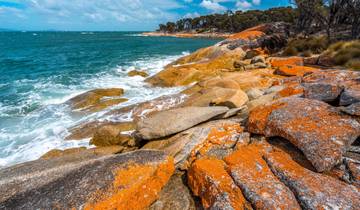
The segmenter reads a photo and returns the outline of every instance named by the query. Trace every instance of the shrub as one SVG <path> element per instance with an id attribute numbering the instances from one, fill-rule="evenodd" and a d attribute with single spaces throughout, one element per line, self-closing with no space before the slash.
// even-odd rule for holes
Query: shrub
<path id="1" fill-rule="evenodd" d="M 343 41 L 335 43 L 329 47 L 327 51 L 324 54 L 333 58 L 334 62 L 336 65 L 340 65 L 356 70 L 360 70 L 360 42 L 359 40 L 357 41 L 345 42 Z"/>
<path id="2" fill-rule="evenodd" d="M 312 36 L 314 37 L 304 38 L 296 38 L 290 41 L 285 49 L 283 54 L 288 56 L 291 55 L 297 55 L 301 53 L 305 55 L 315 54 L 319 54 L 326 50 L 328 48 L 328 44 L 327 40 L 325 36 Z"/>
<path id="3" fill-rule="evenodd" d="M 354 70 L 358 70 L 359 72 L 360 68 L 360 59 L 354 59 L 352 60 L 351 60 L 346 63 L 346 67 L 349 68 L 353 69 Z"/>

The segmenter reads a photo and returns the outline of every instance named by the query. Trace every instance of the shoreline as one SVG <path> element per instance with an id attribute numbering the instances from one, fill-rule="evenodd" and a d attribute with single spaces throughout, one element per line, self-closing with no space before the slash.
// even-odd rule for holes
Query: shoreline
<path id="1" fill-rule="evenodd" d="M 228 38 L 233 34 L 227 33 L 187 33 L 181 33 L 183 32 L 176 33 L 172 33 L 154 32 L 145 32 L 141 34 L 145 36 L 162 37 L 168 37 L 187 38 L 219 38 L 224 39 Z"/>

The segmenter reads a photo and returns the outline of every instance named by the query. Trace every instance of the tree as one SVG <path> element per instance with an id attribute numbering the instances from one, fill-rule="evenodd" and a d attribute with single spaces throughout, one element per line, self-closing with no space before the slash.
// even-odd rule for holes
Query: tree
<path id="1" fill-rule="evenodd" d="M 352 28 L 351 33 L 351 37 L 354 39 L 359 39 L 360 37 L 360 0 L 346 0 L 345 7 L 346 13 L 348 16 L 349 17 Z"/>

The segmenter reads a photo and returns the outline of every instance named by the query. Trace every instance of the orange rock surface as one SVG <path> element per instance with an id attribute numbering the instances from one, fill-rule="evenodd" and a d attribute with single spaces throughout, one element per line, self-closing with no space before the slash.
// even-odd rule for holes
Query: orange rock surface
<path id="1" fill-rule="evenodd" d="M 274 136 L 279 136 L 288 140 L 300 149 L 314 166 L 320 172 L 329 170 L 341 161 L 342 156 L 346 149 L 360 134 L 360 125 L 356 120 L 352 119 L 348 116 L 342 114 L 336 109 L 323 102 L 295 97 L 287 97 L 264 106 L 256 108 L 250 113 L 249 120 L 249 131 L 259 134 L 264 134 L 269 137 Z"/>
<path id="2" fill-rule="evenodd" d="M 225 161 L 229 167 L 229 171 L 235 182 L 241 189 L 245 196 L 252 204 L 257 209 L 301 209 L 295 198 L 295 197 L 291 191 L 273 175 L 270 169 L 262 158 L 262 154 L 267 150 L 265 146 L 258 144 L 253 144 L 248 146 L 239 148 L 239 149 L 229 156 L 225 158 Z"/>
<path id="3" fill-rule="evenodd" d="M 112 187 L 106 191 L 97 191 L 84 207 L 85 210 L 125 209 L 142 210 L 151 205 L 158 197 L 158 195 L 162 188 L 168 181 L 172 175 L 175 169 L 174 168 L 173 159 L 169 158 L 166 162 L 159 165 L 134 165 L 130 166 L 126 169 L 122 169 L 113 172 L 115 178 Z"/>
<path id="4" fill-rule="evenodd" d="M 303 58 L 301 57 L 288 57 L 286 58 L 274 57 L 269 60 L 269 61 L 272 66 L 272 67 L 277 68 L 275 67 L 280 67 L 289 65 L 294 66 L 303 66 L 304 64 Z"/>
<path id="5" fill-rule="evenodd" d="M 283 66 L 279 66 L 274 73 L 278 75 L 287 76 L 302 76 L 313 73 L 319 71 L 319 69 L 311 67 L 303 66 L 289 65 L 285 65 Z"/>
<path id="6" fill-rule="evenodd" d="M 243 196 L 241 191 L 235 184 L 230 176 L 225 169 L 225 164 L 223 161 L 215 159 L 199 159 L 192 164 L 188 172 L 188 182 L 189 186 L 195 195 L 200 197 L 203 205 L 207 209 L 211 208 L 222 209 L 235 209 L 233 210 L 251 209 L 251 207 L 248 203 Z"/>
<path id="7" fill-rule="evenodd" d="M 354 187 L 334 178 L 307 170 L 299 165 L 288 156 L 282 152 L 273 151 L 265 155 L 265 158 L 271 169 L 281 181 L 285 183 L 295 194 L 304 209 L 360 209 L 360 192 Z"/>

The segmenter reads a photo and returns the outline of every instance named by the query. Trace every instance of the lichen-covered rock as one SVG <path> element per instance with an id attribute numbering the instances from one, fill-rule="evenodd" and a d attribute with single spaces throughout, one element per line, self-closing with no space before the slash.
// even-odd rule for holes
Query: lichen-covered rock
<path id="1" fill-rule="evenodd" d="M 111 89 L 98 89 L 92 90 L 77 96 L 67 101 L 66 103 L 70 105 L 75 111 L 81 110 L 79 111 L 94 112 L 99 111 L 108 107 L 111 106 L 127 101 L 127 99 L 122 98 L 118 98 L 124 94 L 124 90 L 120 88 L 113 88 Z"/>
<path id="2" fill-rule="evenodd" d="M 144 151 L 146 150 L 118 155 L 114 155 L 91 158 L 68 156 L 47 160 L 40 160 L 22 164 L 0 170 L 0 209 L 6 209 L 117 209 L 143 209 L 148 207 L 157 199 L 162 188 L 168 182 L 174 171 L 173 160 L 160 151 Z"/>
<path id="3" fill-rule="evenodd" d="M 189 186 L 194 194 L 195 195 L 200 197 L 203 205 L 207 209 L 233 209 L 235 210 L 252 209 L 250 204 L 246 201 L 239 187 L 237 187 L 225 169 L 225 164 L 223 161 L 216 159 L 199 159 L 194 162 L 191 166 L 188 172 L 188 182 Z"/>
<path id="4" fill-rule="evenodd" d="M 275 177 L 266 163 L 262 158 L 262 154 L 266 152 L 266 146 L 254 144 L 245 147 L 241 147 L 231 155 L 225 158 L 225 161 L 229 167 L 229 171 L 237 186 L 239 186 L 246 197 L 256 209 L 301 209 L 290 189 L 289 189 Z"/>
<path id="5" fill-rule="evenodd" d="M 186 107 L 160 112 L 155 114 L 151 116 L 140 121 L 137 125 L 137 131 L 139 136 L 143 139 L 150 140 L 168 136 L 185 130 L 219 115 L 225 113 L 229 110 L 227 107 Z"/>
<path id="6" fill-rule="evenodd" d="M 282 152 L 274 151 L 264 155 L 269 166 L 276 176 L 293 191 L 303 209 L 356 209 L 360 208 L 360 199 L 359 201 L 360 192 L 354 187 L 334 178 L 307 170 L 296 163 L 287 155 Z"/>
<path id="7" fill-rule="evenodd" d="M 128 71 L 128 76 L 132 77 L 136 76 L 147 77 L 149 76 L 148 73 L 147 73 L 144 71 L 133 70 L 129 72 Z"/>
<path id="8" fill-rule="evenodd" d="M 275 70 L 274 74 L 285 76 L 304 76 L 308 74 L 314 73 L 315 72 L 320 70 L 312 67 L 301 66 L 289 65 L 285 65 L 283 66 L 277 67 L 276 72 Z"/>
<path id="9" fill-rule="evenodd" d="M 171 177 L 169 181 L 164 187 L 161 192 L 160 191 L 159 197 L 149 208 L 149 210 L 196 210 L 195 202 L 188 187 L 183 183 L 182 174 L 180 173 L 176 173 Z"/>
<path id="10" fill-rule="evenodd" d="M 352 184 L 358 188 L 359 191 L 360 189 L 360 162 L 352 159 L 346 159 L 345 161 L 348 171 L 349 169 L 350 176 L 350 180 Z"/>
<path id="11" fill-rule="evenodd" d="M 360 134 L 360 124 L 355 120 L 341 113 L 335 108 L 321 101 L 306 99 L 295 97 L 291 97 L 278 100 L 270 104 L 253 109 L 250 114 L 248 131 L 259 134 L 264 134 L 269 137 L 274 136 L 279 136 L 288 140 L 299 148 L 311 162 L 319 172 L 330 170 L 334 166 L 340 162 L 342 157 L 346 150 L 356 139 Z"/>
<path id="12" fill-rule="evenodd" d="M 305 83 L 303 84 L 304 88 L 304 94 L 305 98 L 314 99 L 327 102 L 332 102 L 336 100 L 342 92 L 343 88 L 336 84 L 328 83 Z"/>
<path id="13" fill-rule="evenodd" d="M 350 106 L 344 107 L 340 107 L 341 111 L 342 111 L 347 114 L 356 116 L 360 116 L 360 102 L 352 104 Z"/>
<path id="14" fill-rule="evenodd" d="M 294 56 L 295 57 L 287 57 L 283 58 L 279 57 L 274 57 L 269 60 L 270 64 L 275 68 L 278 67 L 290 65 L 293 66 L 302 66 L 304 65 L 304 61 L 302 57 L 298 57 Z"/>
<path id="15" fill-rule="evenodd" d="M 126 123 L 114 123 L 102 126 L 96 129 L 96 130 L 91 140 L 90 139 L 90 144 L 92 144 L 96 146 L 107 146 L 118 145 L 132 147 L 136 146 L 136 143 L 134 139 L 131 135 L 131 132 L 135 130 L 135 126 L 134 124 L 129 122 L 124 122 Z"/>

